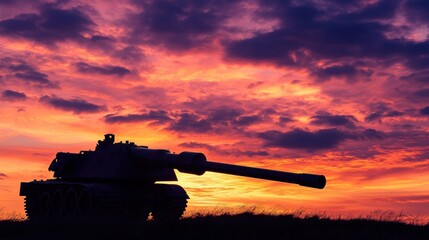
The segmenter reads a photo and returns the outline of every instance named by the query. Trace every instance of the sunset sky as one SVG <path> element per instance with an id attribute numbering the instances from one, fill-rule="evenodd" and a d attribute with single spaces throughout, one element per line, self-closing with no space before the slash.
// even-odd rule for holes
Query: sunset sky
<path id="1" fill-rule="evenodd" d="M 304 210 L 344 216 L 382 210 L 413 216 L 429 215 L 429 0 L 378 0 L 234 1 L 170 1 L 0 0 L 0 207 L 5 211 L 23 213 L 23 197 L 18 196 L 20 182 L 53 177 L 46 169 L 58 151 L 75 152 L 92 149 L 105 133 L 115 133 L 117 140 L 128 140 L 154 148 L 164 148 L 175 152 L 188 151 L 204 152 L 209 160 L 294 172 L 303 172 L 326 175 L 327 187 L 321 190 L 274 182 L 210 173 L 200 176 L 178 174 L 181 185 L 186 188 L 191 198 L 189 210 L 255 207 L 274 212 Z"/>

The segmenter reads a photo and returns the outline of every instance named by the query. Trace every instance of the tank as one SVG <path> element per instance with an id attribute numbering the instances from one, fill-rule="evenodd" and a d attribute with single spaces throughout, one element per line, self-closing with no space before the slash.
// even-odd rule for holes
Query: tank
<path id="1" fill-rule="evenodd" d="M 53 179 L 22 182 L 20 188 L 20 195 L 25 197 L 24 203 L 26 214 L 29 220 L 48 219 L 66 219 L 100 217 L 124 217 L 147 220 L 149 215 L 155 220 L 163 221 L 180 219 L 186 208 L 189 196 L 181 186 L 173 184 L 156 183 L 162 181 L 178 181 L 174 169 L 184 173 L 202 175 L 208 171 L 296 184 L 307 187 L 323 189 L 326 183 L 326 178 L 322 175 L 318 175 L 302 173 L 293 173 L 227 164 L 223 163 L 208 161 L 203 153 L 195 152 L 183 152 L 176 154 L 164 149 L 151 149 L 146 146 L 141 146 L 129 141 L 115 143 L 115 135 L 106 133 L 104 140 L 99 140 L 94 151 L 82 151 L 78 153 L 58 152 L 47 170 L 54 172 Z"/>

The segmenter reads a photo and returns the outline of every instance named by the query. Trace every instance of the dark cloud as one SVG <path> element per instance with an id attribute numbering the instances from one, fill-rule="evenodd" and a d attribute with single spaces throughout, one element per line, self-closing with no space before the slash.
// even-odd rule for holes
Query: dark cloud
<path id="1" fill-rule="evenodd" d="M 85 100 L 79 99 L 65 99 L 53 96 L 44 96 L 40 98 L 40 102 L 41 102 L 56 109 L 72 112 L 76 114 L 89 113 L 94 113 L 102 111 L 103 111 L 107 108 L 104 106 L 98 105 L 90 103 Z"/>
<path id="2" fill-rule="evenodd" d="M 348 115 L 334 115 L 327 113 L 321 113 L 319 114 L 311 117 L 311 124 L 318 125 L 323 125 L 337 127 L 341 126 L 353 128 L 354 127 L 357 120 L 354 116 Z"/>
<path id="3" fill-rule="evenodd" d="M 108 65 L 102 66 L 97 66 L 91 65 L 83 62 L 79 62 L 75 64 L 75 65 L 78 71 L 82 73 L 89 74 L 113 75 L 120 77 L 131 73 L 132 72 L 128 69 L 123 67 L 117 66 L 112 66 Z"/>
<path id="4" fill-rule="evenodd" d="M 160 124 L 170 122 L 172 119 L 167 115 L 169 114 L 165 111 L 161 110 L 154 111 L 152 110 L 148 112 L 140 114 L 130 114 L 122 116 L 120 115 L 116 115 L 110 114 L 105 116 L 104 121 L 107 123 L 123 123 L 144 122 L 154 122 Z"/>
<path id="5" fill-rule="evenodd" d="M 242 116 L 238 118 L 234 121 L 234 125 L 239 126 L 248 126 L 253 125 L 255 124 L 263 121 L 263 118 L 259 115 L 250 115 L 246 116 Z"/>
<path id="6" fill-rule="evenodd" d="M 378 131 L 374 129 L 366 129 L 362 131 L 349 136 L 351 139 L 362 140 L 379 140 L 385 138 L 385 134 L 382 132 Z"/>
<path id="7" fill-rule="evenodd" d="M 243 109 L 237 108 L 232 108 L 224 106 L 218 108 L 206 109 L 201 109 L 193 111 L 168 112 L 163 110 L 159 110 L 133 114 L 124 115 L 110 114 L 105 116 L 104 121 L 108 123 L 148 122 L 165 125 L 168 130 L 176 132 L 184 132 L 211 133 L 215 132 L 220 133 L 227 131 L 237 131 L 242 132 L 246 128 L 250 126 L 264 121 L 266 114 L 247 114 Z M 149 91 L 150 94 L 158 94 L 158 90 L 154 93 Z"/>
<path id="8" fill-rule="evenodd" d="M 91 32 L 91 28 L 94 24 L 90 18 L 80 10 L 76 8 L 68 9 L 62 9 L 52 4 L 46 4 L 41 7 L 39 13 L 23 14 L 18 15 L 13 18 L 7 19 L 0 21 L 0 33 L 4 36 L 8 36 L 14 38 L 21 38 L 45 44 L 51 44 L 57 42 L 61 42 L 65 40 L 80 40 L 84 38 L 83 33 Z"/>
<path id="9" fill-rule="evenodd" d="M 292 57 L 288 55 L 289 52 L 299 47 L 299 44 L 292 41 L 288 41 L 285 33 L 281 31 L 274 31 L 274 32 L 258 35 L 252 38 L 226 43 L 225 47 L 226 53 L 226 57 L 231 59 L 244 60 L 252 62 L 272 62 L 278 65 L 297 65 L 298 63 Z"/>
<path id="10" fill-rule="evenodd" d="M 357 79 L 362 77 L 363 78 L 367 79 L 368 78 L 372 75 L 372 72 L 367 70 L 359 69 L 355 66 L 349 65 L 333 65 L 335 66 L 331 66 L 319 69 L 313 71 L 313 73 L 319 81 L 327 81 L 335 77 L 345 78 L 347 81 L 352 82 L 356 81 Z"/>
<path id="11" fill-rule="evenodd" d="M 420 113 L 423 115 L 428 115 L 429 117 L 429 106 L 426 107 L 420 110 Z"/>
<path id="12" fill-rule="evenodd" d="M 213 128 L 213 130 L 223 130 L 227 129 L 232 130 L 239 130 L 243 128 L 247 127 L 251 125 L 257 124 L 265 120 L 270 114 L 266 111 L 261 111 L 257 114 L 248 114 L 244 109 L 232 107 L 224 106 L 211 107 L 213 108 L 197 110 L 196 112 L 209 123 Z"/>
<path id="13" fill-rule="evenodd" d="M 403 158 L 404 161 L 413 162 L 426 162 L 429 158 L 429 151 L 425 151 L 423 152 L 418 154 L 407 156 Z"/>
<path id="14" fill-rule="evenodd" d="M 12 5 L 10 4 L 15 3 L 15 0 L 0 0 L 0 5 Z"/>
<path id="15" fill-rule="evenodd" d="M 366 122 L 377 122 L 375 121 L 381 122 L 382 116 L 383 118 L 383 113 L 379 112 L 376 112 L 372 113 L 366 116 L 365 119 Z"/>
<path id="16" fill-rule="evenodd" d="M 403 76 L 399 79 L 411 82 L 415 82 L 425 84 L 429 84 L 429 71 L 418 71 L 420 72 L 415 72 L 406 76 Z M 426 67 L 429 67 L 427 63 L 426 61 Z"/>
<path id="17" fill-rule="evenodd" d="M 177 132 L 189 132 L 206 133 L 214 129 L 211 123 L 203 117 L 192 113 L 181 113 L 178 117 L 175 122 L 171 123 L 168 129 Z"/>
<path id="18" fill-rule="evenodd" d="M 293 122 L 295 121 L 292 117 L 286 116 L 280 116 L 279 119 L 279 123 L 282 124 Z"/>
<path id="19" fill-rule="evenodd" d="M 4 69 L 7 71 L 17 79 L 21 81 L 30 86 L 38 88 L 59 88 L 58 84 L 50 81 L 48 75 L 41 72 L 37 70 L 37 69 L 21 60 L 14 59 L 10 58 L 2 58 L 0 61 L 0 69 Z"/>
<path id="20" fill-rule="evenodd" d="M 429 2 L 425 0 L 409 0 L 405 2 L 404 7 L 405 10 L 407 14 L 408 19 L 409 19 L 417 23 L 424 23 L 429 24 L 429 18 L 428 14 L 429 10 Z"/>
<path id="21" fill-rule="evenodd" d="M 376 102 L 369 104 L 370 112 L 365 118 L 365 122 L 377 122 L 381 123 L 383 119 L 383 118 L 396 117 L 404 116 L 406 114 L 404 112 L 398 111 L 394 109 L 390 106 L 391 104 L 384 102 Z"/>
<path id="22" fill-rule="evenodd" d="M 233 146 L 233 148 L 227 148 L 220 146 L 214 146 L 209 144 L 194 142 L 187 142 L 185 143 L 181 143 L 179 146 L 187 148 L 203 148 L 216 153 L 220 155 L 233 156 L 239 157 L 243 156 L 250 157 L 264 156 L 268 156 L 270 154 L 266 151 L 243 151 Z"/>
<path id="23" fill-rule="evenodd" d="M 397 117 L 402 116 L 405 114 L 403 113 L 398 111 L 392 110 L 393 111 L 389 111 L 383 112 L 385 111 L 380 111 L 374 112 L 366 116 L 365 119 L 366 122 L 382 122 L 382 119 L 386 117 Z"/>
<path id="24" fill-rule="evenodd" d="M 0 173 L 0 180 L 2 180 L 7 177 L 7 175 L 3 173 Z"/>
<path id="25" fill-rule="evenodd" d="M 429 99 L 429 88 L 424 88 L 426 89 L 422 89 L 417 91 L 413 93 L 413 95 L 419 98 L 424 98 Z"/>
<path id="26" fill-rule="evenodd" d="M 274 147 L 309 150 L 310 151 L 335 148 L 345 141 L 348 140 L 360 141 L 367 140 L 380 140 L 385 137 L 384 133 L 371 129 L 365 129 L 357 131 L 344 131 L 334 128 L 329 129 L 323 129 L 312 132 L 300 129 L 295 129 L 288 132 L 282 132 L 274 130 L 257 133 L 257 137 L 264 140 L 264 145 L 268 147 Z"/>
<path id="27" fill-rule="evenodd" d="M 14 90 L 4 90 L 1 95 L 1 97 L 0 99 L 6 101 L 23 101 L 27 99 L 27 95 L 26 97 L 25 93 L 13 91 Z"/>
<path id="28" fill-rule="evenodd" d="M 235 119 L 243 114 L 243 110 L 241 109 L 223 106 L 212 110 L 208 112 L 208 116 L 207 120 L 214 123 L 218 123 L 222 122 L 224 123 L 234 121 Z"/>
<path id="29" fill-rule="evenodd" d="M 229 8 L 225 6 L 234 5 L 229 1 L 194 1 L 190 0 L 170 1 L 162 0 L 160 1 L 151 1 L 147 2 L 135 1 L 143 10 L 140 14 L 132 18 L 132 25 L 136 26 L 132 34 L 134 38 L 147 43 L 164 47 L 173 51 L 178 51 L 189 50 L 197 47 L 206 46 L 212 42 L 215 36 L 214 34 L 220 27 L 225 18 L 225 14 Z"/>
<path id="30" fill-rule="evenodd" d="M 19 72 L 14 74 L 15 77 L 22 80 L 28 84 L 32 85 L 36 87 L 49 88 L 57 88 L 58 86 L 57 84 L 53 83 L 48 79 L 48 75 L 45 74 L 34 70 L 33 71 Z"/>
<path id="31" fill-rule="evenodd" d="M 255 63 L 269 63 L 281 66 L 305 67 L 312 71 L 319 81 L 325 81 L 333 77 L 342 77 L 354 81 L 362 77 L 368 78 L 373 72 L 370 62 L 376 61 L 387 66 L 393 63 L 402 62 L 412 69 L 428 69 L 429 41 L 418 42 L 404 38 L 389 38 L 387 33 L 397 33 L 400 29 L 396 26 L 390 24 L 396 16 L 400 4 L 388 0 L 378 2 L 374 4 L 359 4 L 359 8 L 345 6 L 341 3 L 315 4 L 311 1 L 295 3 L 274 1 L 261 1 L 261 7 L 258 11 L 258 17 L 263 18 L 280 20 L 279 26 L 271 32 L 257 33 L 248 38 L 236 40 L 224 41 L 225 59 Z M 354 62 L 365 58 L 366 63 L 358 64 Z M 351 62 L 351 64 L 338 64 L 344 61 Z M 336 5 L 334 12 L 328 7 Z M 321 59 L 326 65 L 320 66 Z"/>
<path id="32" fill-rule="evenodd" d="M 378 19 L 376 20 L 390 19 L 394 18 L 398 8 L 400 2 L 398 1 L 382 0 L 378 1 L 378 2 L 371 4 L 364 8 L 356 12 L 352 13 L 351 13 L 346 17 L 353 19 L 359 20 L 363 19 L 372 20 Z M 342 4 L 342 0 L 337 3 Z"/>
<path id="33" fill-rule="evenodd" d="M 315 132 L 311 132 L 299 129 L 295 129 L 288 132 L 273 131 L 275 130 L 258 133 L 258 137 L 264 140 L 266 146 L 271 147 L 276 147 L 298 149 L 315 150 L 336 148 L 335 147 L 350 137 L 346 134 L 336 129 L 325 129 L 319 130 Z"/>
<path id="34" fill-rule="evenodd" d="M 145 57 L 144 51 L 135 46 L 129 46 L 125 47 L 116 51 L 113 55 L 117 58 L 121 60 L 126 62 L 135 63 L 136 61 L 140 61 L 144 59 Z"/>

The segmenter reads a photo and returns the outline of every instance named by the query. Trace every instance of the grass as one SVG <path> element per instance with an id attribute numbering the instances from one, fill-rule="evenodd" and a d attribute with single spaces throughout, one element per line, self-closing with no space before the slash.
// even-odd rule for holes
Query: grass
<path id="1" fill-rule="evenodd" d="M 25 221 L 21 219 L 11 219 L 0 222 L 0 239 L 42 239 L 46 240 L 55 239 L 74 239 L 169 239 L 173 240 L 180 239 L 190 240 L 195 239 L 205 239 L 222 240 L 232 239 L 236 240 L 247 239 L 345 239 L 349 240 L 358 239 L 387 239 L 391 240 L 402 239 L 425 240 L 429 239 L 429 225 L 418 225 L 401 222 L 398 217 L 393 221 L 390 214 L 376 213 L 355 219 L 331 219 L 324 216 L 309 214 L 300 211 L 290 214 L 275 215 L 271 214 L 257 214 L 248 211 L 232 215 L 220 212 L 213 215 L 209 213 L 189 216 L 177 222 L 159 223 L 151 221 L 147 222 L 138 222 L 126 220 L 107 220 L 72 222 L 51 222 L 37 223 Z M 372 219 L 378 216 L 378 220 Z"/>

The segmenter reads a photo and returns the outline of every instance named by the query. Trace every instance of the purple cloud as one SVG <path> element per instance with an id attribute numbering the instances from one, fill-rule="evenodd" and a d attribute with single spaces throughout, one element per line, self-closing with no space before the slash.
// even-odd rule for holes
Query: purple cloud
<path id="1" fill-rule="evenodd" d="M 94 113 L 103 111 L 107 108 L 104 106 L 93 104 L 81 99 L 66 99 L 60 98 L 53 96 L 44 96 L 40 98 L 40 102 L 44 103 L 47 105 L 59 110 L 72 112 L 76 114 L 89 113 Z"/>
<path id="2" fill-rule="evenodd" d="M 154 122 L 160 124 L 170 122 L 172 119 L 169 117 L 167 112 L 162 110 L 158 110 L 156 111 L 152 110 L 148 112 L 140 114 L 134 114 L 122 115 L 124 116 L 111 114 L 105 116 L 104 121 L 107 123 L 123 123 L 142 122 Z"/>
<path id="3" fill-rule="evenodd" d="M 175 122 L 171 123 L 168 129 L 177 132 L 188 132 L 205 133 L 209 132 L 214 129 L 213 128 L 212 124 L 206 119 L 198 115 L 192 113 L 188 113 L 184 112 L 186 113 L 181 113 Z"/>
<path id="4" fill-rule="evenodd" d="M 183 143 L 179 144 L 179 146 L 187 148 L 204 148 L 208 150 L 209 151 L 214 152 L 220 155 L 233 156 L 240 157 L 245 156 L 250 158 L 260 156 L 269 156 L 269 153 L 266 151 L 253 151 L 249 150 L 247 151 L 243 151 L 237 148 L 238 147 L 227 148 L 220 146 L 215 146 L 208 144 L 204 143 L 192 142 L 185 142 L 187 143 Z"/>
<path id="5" fill-rule="evenodd" d="M 420 112 L 422 115 L 426 115 L 429 116 L 429 106 L 428 106 L 424 107 L 424 108 L 420 110 Z"/>
<path id="6" fill-rule="evenodd" d="M 370 77 L 373 73 L 370 71 L 359 69 L 355 66 L 349 65 L 335 65 L 327 67 L 323 68 L 319 68 L 319 69 L 313 71 L 313 75 L 315 75 L 319 82 L 320 81 L 327 81 L 334 77 L 341 77 L 345 78 L 348 82 L 352 82 L 357 80 L 357 79 L 361 77 L 366 79 Z"/>
<path id="7" fill-rule="evenodd" d="M 11 90 L 4 90 L 1 95 L 1 99 L 5 101 L 24 101 L 28 98 L 27 97 L 24 93 Z"/>
<path id="8" fill-rule="evenodd" d="M 273 147 L 313 150 L 328 149 L 334 148 L 344 141 L 350 137 L 345 133 L 336 129 L 325 129 L 319 130 L 315 132 L 311 132 L 299 129 L 295 129 L 288 132 L 282 132 L 273 130 L 264 132 L 258 133 L 258 137 L 264 140 L 267 147 Z"/>
<path id="9" fill-rule="evenodd" d="M 341 3 L 332 3 L 322 8 L 317 4 L 308 2 L 296 4 L 286 1 L 281 2 L 275 1 L 265 1 L 260 3 L 265 7 L 258 11 L 258 17 L 264 19 L 275 19 L 280 22 L 277 28 L 269 32 L 255 33 L 250 37 L 242 39 L 236 39 L 223 42 L 226 59 L 244 61 L 251 63 L 269 63 L 281 66 L 308 68 L 314 74 L 319 81 L 325 81 L 337 76 L 347 78 L 353 81 L 360 77 L 367 78 L 373 73 L 371 61 L 381 62 L 387 66 L 400 61 L 412 69 L 424 70 L 429 68 L 428 62 L 429 54 L 429 40 L 417 42 L 403 38 L 388 38 L 386 33 L 399 31 L 396 26 L 390 25 L 400 8 L 400 3 L 384 0 L 373 4 L 350 6 L 345 6 Z M 321 60 L 326 61 L 326 66 L 315 65 Z M 341 64 L 345 60 L 349 64 Z M 344 8 L 351 10 L 344 12 Z M 365 61 L 358 61 L 365 58 Z"/>
<path id="10" fill-rule="evenodd" d="M 48 75 L 43 73 L 39 71 L 34 67 L 28 64 L 21 60 L 17 59 L 8 58 L 0 59 L 0 69 L 5 69 L 16 78 L 28 85 L 33 87 L 40 88 L 59 88 L 58 84 L 50 81 Z"/>
<path id="11" fill-rule="evenodd" d="M 418 23 L 424 23 L 429 24 L 429 17 L 427 13 L 429 12 L 429 5 L 428 1 L 422 0 L 407 0 L 404 5 L 407 15 L 408 19 Z"/>
<path id="12" fill-rule="evenodd" d="M 87 74 L 91 74 L 110 75 L 114 75 L 120 77 L 124 77 L 122 76 L 132 73 L 129 69 L 119 66 L 103 65 L 105 66 L 96 66 L 88 64 L 83 62 L 80 62 L 75 64 L 76 67 L 79 72 Z"/>
<path id="13" fill-rule="evenodd" d="M 348 115 L 332 115 L 328 113 L 322 113 L 311 117 L 311 124 L 316 125 L 321 125 L 337 127 L 340 126 L 348 127 L 352 128 L 355 127 L 355 122 L 356 124 L 357 120 L 354 116 Z"/>
<path id="14" fill-rule="evenodd" d="M 39 13 L 31 13 L 18 15 L 13 18 L 7 19 L 0 21 L 0 32 L 3 36 L 7 36 L 13 38 L 21 38 L 45 44 L 50 44 L 67 40 L 80 40 L 84 38 L 83 34 L 87 32 L 91 32 L 91 27 L 95 25 L 90 18 L 80 10 L 76 8 L 66 9 L 59 8 L 53 4 L 46 4 L 39 9 Z"/>
<path id="15" fill-rule="evenodd" d="M 184 51 L 193 49 L 198 47 L 207 46 L 211 43 L 215 37 L 215 33 L 221 28 L 225 19 L 226 12 L 235 4 L 230 1 L 190 1 L 186 0 L 180 1 L 168 1 L 163 0 L 159 1 L 147 1 L 145 2 L 135 1 L 136 5 L 145 10 L 131 18 L 131 23 L 135 28 L 131 34 L 134 41 L 141 42 L 163 47 L 171 51 Z"/>

